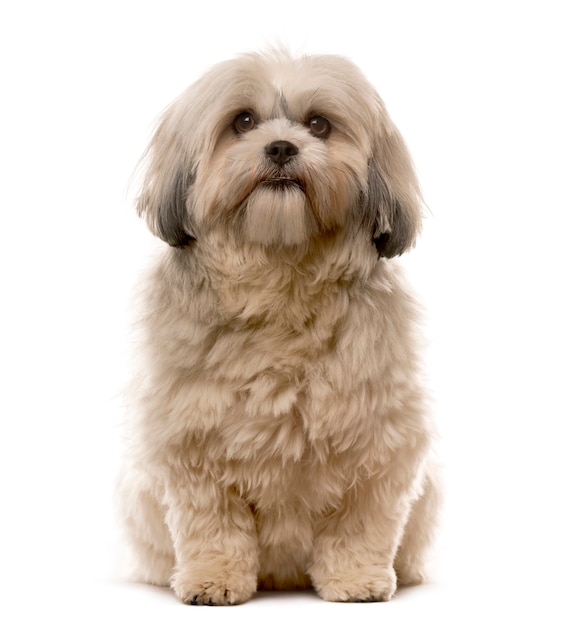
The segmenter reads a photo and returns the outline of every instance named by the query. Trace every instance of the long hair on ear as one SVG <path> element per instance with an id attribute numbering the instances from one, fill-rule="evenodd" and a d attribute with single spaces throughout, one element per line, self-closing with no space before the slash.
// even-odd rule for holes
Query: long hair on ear
<path id="1" fill-rule="evenodd" d="M 421 211 L 423 203 L 415 171 L 405 143 L 399 132 L 387 116 L 385 111 L 381 110 L 380 115 L 384 116 L 383 125 L 375 138 L 371 157 L 368 165 L 367 190 L 363 208 L 368 225 L 371 229 L 374 242 L 380 256 L 390 258 L 401 254 L 413 246 L 421 227 Z"/>
<path id="2" fill-rule="evenodd" d="M 172 106 L 165 113 L 140 163 L 145 170 L 143 183 L 136 205 L 138 214 L 145 218 L 151 232 L 173 247 L 185 247 L 195 239 L 193 224 L 189 214 L 187 205 L 189 189 L 195 178 L 195 167 L 190 166 L 186 148 L 178 138 L 177 129 L 180 120 L 174 120 L 174 110 Z"/>

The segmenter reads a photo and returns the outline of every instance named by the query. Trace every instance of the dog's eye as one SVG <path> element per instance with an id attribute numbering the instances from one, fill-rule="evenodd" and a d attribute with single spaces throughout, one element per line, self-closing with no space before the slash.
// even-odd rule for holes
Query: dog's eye
<path id="1" fill-rule="evenodd" d="M 254 118 L 252 114 L 248 112 L 242 112 L 235 118 L 234 125 L 235 130 L 239 133 L 243 133 L 247 132 L 251 130 L 255 127 L 256 123 Z"/>
<path id="2" fill-rule="evenodd" d="M 315 116 L 310 119 L 308 124 L 310 131 L 314 136 L 322 139 L 326 138 L 329 134 L 331 130 L 331 126 L 329 121 L 325 118 L 321 116 Z"/>

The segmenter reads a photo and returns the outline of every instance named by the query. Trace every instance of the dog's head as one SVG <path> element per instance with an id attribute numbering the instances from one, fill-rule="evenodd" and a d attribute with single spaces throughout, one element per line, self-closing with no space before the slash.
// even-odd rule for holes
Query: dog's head
<path id="1" fill-rule="evenodd" d="M 214 228 L 228 229 L 246 240 L 267 245 L 291 246 L 344 229 L 367 229 L 381 256 L 391 257 L 402 253 L 414 243 L 420 224 L 420 198 L 418 185 L 405 144 L 389 117 L 379 96 L 354 65 L 341 57 L 315 56 L 293 59 L 283 51 L 247 55 L 215 66 L 184 93 L 165 111 L 146 154 L 147 168 L 137 212 L 145 216 L 152 231 L 173 247 L 188 246 Z"/>

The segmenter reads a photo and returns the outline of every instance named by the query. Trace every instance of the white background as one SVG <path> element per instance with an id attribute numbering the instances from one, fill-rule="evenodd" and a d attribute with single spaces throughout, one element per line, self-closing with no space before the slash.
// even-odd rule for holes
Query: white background
<path id="1" fill-rule="evenodd" d="M 563 91 L 564 39 L 560 3 L 541 1 L 434 2 L 376 1 L 134 1 L 4 2 L 0 11 L 0 124 L 1 418 L 0 609 L 13 625 L 54 618 L 60 623 L 210 623 L 340 619 L 359 623 L 406 624 L 420 619 L 437 624 L 510 623 L 520 616 L 544 624 L 562 623 L 563 545 L 562 485 L 563 359 Z M 119 457 L 120 389 L 127 379 L 126 337 L 131 289 L 156 244 L 134 212 L 127 184 L 160 110 L 211 64 L 242 51 L 259 48 L 278 39 L 296 51 L 340 53 L 353 59 L 376 85 L 412 151 L 430 212 L 418 247 L 403 260 L 426 308 L 427 364 L 441 439 L 447 498 L 433 584 L 401 592 L 387 605 L 328 605 L 311 594 L 262 594 L 244 606 L 225 609 L 183 607 L 168 591 L 113 581 L 112 565 L 117 545 L 112 509 L 112 489 Z"/>

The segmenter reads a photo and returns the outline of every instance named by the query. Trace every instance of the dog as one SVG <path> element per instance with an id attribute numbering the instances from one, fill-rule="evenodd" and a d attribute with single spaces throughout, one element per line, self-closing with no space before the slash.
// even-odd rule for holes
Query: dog
<path id="1" fill-rule="evenodd" d="M 238 604 L 249 600 L 257 590 L 313 588 L 326 601 L 388 601 L 399 584 L 422 583 L 436 520 L 440 493 L 431 460 L 433 431 L 420 372 L 417 323 L 418 310 L 396 258 L 413 246 L 420 230 L 423 204 L 410 156 L 379 95 L 355 65 L 340 56 L 322 55 L 295 58 L 282 49 L 242 55 L 213 67 L 165 110 L 143 159 L 145 173 L 136 207 L 152 232 L 167 244 L 142 284 L 141 343 L 132 397 L 128 450 L 119 493 L 133 579 L 172 588 L 182 603 L 215 605 Z"/>

